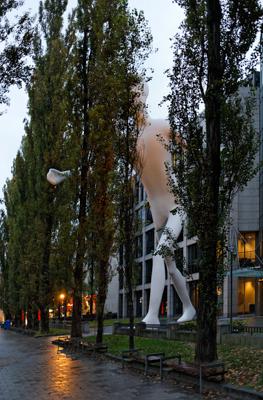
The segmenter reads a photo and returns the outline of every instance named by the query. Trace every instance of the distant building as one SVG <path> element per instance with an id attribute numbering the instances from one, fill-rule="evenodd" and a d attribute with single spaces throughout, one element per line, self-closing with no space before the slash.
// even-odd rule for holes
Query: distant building
<path id="1" fill-rule="evenodd" d="M 260 228 L 262 218 L 260 212 L 262 208 L 262 192 L 263 188 L 259 181 L 262 180 L 262 170 L 248 183 L 248 184 L 242 192 L 238 192 L 234 199 L 231 214 L 231 223 L 232 221 L 230 246 L 235 254 L 232 260 L 232 291 L 231 288 L 231 256 L 229 251 L 229 269 L 224 284 L 224 292 L 223 311 L 224 315 L 230 315 L 231 299 L 231 291 L 232 293 L 232 307 L 233 315 L 242 314 L 248 314 L 263 315 L 263 287 L 262 238 L 262 228 Z M 261 100 L 262 92 L 259 72 L 255 72 L 253 79 L 253 85 L 255 89 L 256 103 L 254 117 L 254 123 L 256 131 L 261 135 L 262 142 L 262 119 L 260 116 L 263 104 Z M 241 88 L 240 92 L 243 97 L 248 96 L 249 88 Z M 260 149 L 255 161 L 257 165 L 262 159 L 262 149 Z"/>

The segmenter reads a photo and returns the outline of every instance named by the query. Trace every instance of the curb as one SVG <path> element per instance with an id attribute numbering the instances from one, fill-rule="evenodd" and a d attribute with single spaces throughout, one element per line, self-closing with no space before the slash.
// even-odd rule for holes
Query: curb
<path id="1" fill-rule="evenodd" d="M 222 383 L 223 384 L 219 384 L 215 382 L 204 381 L 203 382 L 203 388 L 206 390 L 212 390 L 221 392 L 230 396 L 234 399 L 241 400 L 263 400 L 263 393 L 255 390 L 244 387 L 240 387 L 235 385 Z M 192 384 L 196 391 L 199 392 L 199 379 L 190 376 L 182 373 L 171 372 L 170 377 L 173 376 L 177 378 L 179 385 L 180 383 Z M 114 355 L 110 353 L 106 353 L 105 356 L 110 359 L 114 361 L 121 362 L 122 358 L 119 356 Z M 141 369 L 137 368 L 133 365 L 133 369 L 141 372 Z M 129 368 L 128 364 L 125 368 Z M 165 376 L 163 380 L 167 379 Z"/>
<path id="2" fill-rule="evenodd" d="M 256 390 L 247 388 L 244 387 L 244 388 L 229 384 L 223 384 L 223 388 L 225 392 L 231 395 L 238 396 L 237 399 L 248 400 L 262 400 L 263 398 L 263 393 L 261 392 L 257 392 Z"/>

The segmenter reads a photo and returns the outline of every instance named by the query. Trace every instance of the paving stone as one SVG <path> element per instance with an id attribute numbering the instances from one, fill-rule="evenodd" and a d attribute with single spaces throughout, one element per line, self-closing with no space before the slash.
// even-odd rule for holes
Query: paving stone
<path id="1" fill-rule="evenodd" d="M 196 400 L 200 398 L 198 394 L 184 390 L 178 386 L 165 382 L 153 382 L 128 369 L 122 370 L 119 364 L 108 361 L 98 361 L 85 356 L 71 358 L 62 353 L 57 354 L 57 347 L 51 344 L 52 338 L 34 338 L 25 336 L 12 332 L 0 330 L 0 400 L 104 400 L 110 398 L 110 400 L 118 400 L 122 398 L 129 400 Z"/>

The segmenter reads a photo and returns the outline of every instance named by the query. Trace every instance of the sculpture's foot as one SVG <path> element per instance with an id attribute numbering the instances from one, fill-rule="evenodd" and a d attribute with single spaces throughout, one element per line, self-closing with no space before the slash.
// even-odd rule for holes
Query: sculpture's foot
<path id="1" fill-rule="evenodd" d="M 142 321 L 143 322 L 150 325 L 159 325 L 160 323 L 159 318 L 148 313 L 144 318 Z"/>
<path id="2" fill-rule="evenodd" d="M 182 323 L 194 320 L 196 317 L 196 311 L 194 307 L 193 306 L 189 306 L 184 310 L 183 315 L 175 322 L 180 323 Z"/>

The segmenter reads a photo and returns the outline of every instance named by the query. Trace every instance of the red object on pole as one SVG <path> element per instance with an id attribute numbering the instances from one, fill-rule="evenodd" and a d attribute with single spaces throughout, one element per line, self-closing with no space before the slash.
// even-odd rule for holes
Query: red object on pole
<path id="1" fill-rule="evenodd" d="M 38 321 L 41 321 L 41 312 L 39 308 L 38 313 Z"/>
<path id="2" fill-rule="evenodd" d="M 21 321 L 24 322 L 25 320 L 25 314 L 23 309 L 21 312 Z"/>

